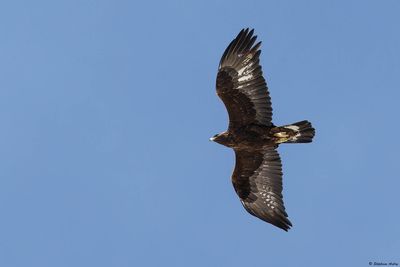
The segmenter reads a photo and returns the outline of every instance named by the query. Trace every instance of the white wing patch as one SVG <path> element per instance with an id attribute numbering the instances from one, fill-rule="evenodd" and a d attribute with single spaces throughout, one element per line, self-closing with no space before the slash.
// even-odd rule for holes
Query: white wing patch
<path id="1" fill-rule="evenodd" d="M 250 74 L 242 76 L 239 78 L 238 79 L 239 82 L 247 81 L 252 79 L 253 77 L 253 76 L 250 72 Z"/>

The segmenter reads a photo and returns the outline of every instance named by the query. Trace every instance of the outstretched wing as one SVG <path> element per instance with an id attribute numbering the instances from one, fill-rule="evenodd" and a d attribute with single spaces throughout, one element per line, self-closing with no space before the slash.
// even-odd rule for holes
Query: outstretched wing
<path id="1" fill-rule="evenodd" d="M 271 148 L 262 152 L 235 150 L 236 158 L 236 165 L 233 173 L 232 180 L 234 188 L 246 210 L 251 214 L 286 231 L 292 226 L 291 222 L 288 220 L 283 201 L 282 192 L 282 166 L 280 157 L 278 153 L 275 149 Z"/>
<path id="2" fill-rule="evenodd" d="M 229 127 L 237 128 L 249 124 L 260 124 L 268 126 L 272 126 L 272 110 L 270 97 L 265 80 L 262 75 L 262 70 L 259 64 L 260 49 L 261 41 L 254 45 L 257 37 L 252 35 L 254 30 L 243 29 L 238 35 L 230 44 L 225 51 L 221 59 L 217 76 L 216 88 L 218 96 L 222 99 L 228 111 L 230 123 Z"/>

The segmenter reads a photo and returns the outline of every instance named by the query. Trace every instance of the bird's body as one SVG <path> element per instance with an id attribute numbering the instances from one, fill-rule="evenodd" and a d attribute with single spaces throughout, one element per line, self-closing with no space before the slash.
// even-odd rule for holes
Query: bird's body
<path id="1" fill-rule="evenodd" d="M 286 142 L 292 138 L 296 137 L 297 131 L 289 128 L 253 124 L 251 125 L 247 125 L 240 128 L 232 129 L 223 133 L 219 134 L 219 138 L 217 138 L 213 141 L 234 149 L 239 150 L 250 150 L 261 151 L 271 147 L 273 148 L 277 147 L 278 144 Z"/>
<path id="2" fill-rule="evenodd" d="M 229 126 L 227 131 L 214 136 L 210 140 L 234 149 L 236 157 L 236 165 L 232 177 L 233 186 L 243 205 L 248 212 L 257 217 L 287 231 L 292 225 L 288 219 L 283 202 L 282 191 L 282 167 L 280 158 L 276 149 L 280 143 L 307 143 L 312 141 L 315 131 L 310 122 L 302 121 L 289 125 L 277 127 L 272 123 L 272 111 L 271 102 L 268 90 L 259 62 L 260 50 L 260 42 L 254 45 L 256 38 L 253 34 L 253 30 L 246 29 L 241 31 L 237 37 L 233 40 L 225 51 L 221 59 L 216 82 L 217 94 L 225 104 L 229 115 Z"/>
<path id="3" fill-rule="evenodd" d="M 239 150 L 243 149 L 252 150 L 261 150 L 266 147 L 270 147 L 275 145 L 273 140 L 269 134 L 271 128 L 266 126 L 256 125 L 249 125 L 240 128 L 227 131 L 219 135 L 219 137 L 214 140 L 216 142 L 231 148 Z"/>

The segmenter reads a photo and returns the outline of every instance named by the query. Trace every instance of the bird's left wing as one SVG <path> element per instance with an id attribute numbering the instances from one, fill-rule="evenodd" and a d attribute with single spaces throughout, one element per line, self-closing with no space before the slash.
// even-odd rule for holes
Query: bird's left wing
<path id="1" fill-rule="evenodd" d="M 269 94 L 259 61 L 259 57 L 261 52 L 260 48 L 261 42 L 254 45 L 256 38 L 253 34 L 253 30 L 246 29 L 241 31 L 226 49 L 221 59 L 218 71 L 216 85 L 217 94 L 221 98 L 225 105 L 229 115 L 229 128 L 238 128 L 250 124 L 259 124 L 268 126 L 272 126 L 272 111 L 271 102 Z"/>
<path id="2" fill-rule="evenodd" d="M 280 157 L 277 151 L 273 147 L 263 151 L 255 151 L 235 150 L 236 159 L 236 163 L 232 178 L 233 186 L 241 201 L 245 209 L 251 214 L 286 231 L 292 226 L 291 222 L 288 220 L 283 201 L 282 190 L 282 166 Z"/>

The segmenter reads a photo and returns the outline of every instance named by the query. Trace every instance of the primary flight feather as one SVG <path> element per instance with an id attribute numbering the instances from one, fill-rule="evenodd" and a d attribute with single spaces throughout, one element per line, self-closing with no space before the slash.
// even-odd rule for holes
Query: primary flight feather
<path id="1" fill-rule="evenodd" d="M 261 41 L 256 44 L 256 36 L 252 36 L 255 30 L 243 29 L 225 50 L 219 64 L 216 85 L 217 94 L 225 104 L 229 117 L 229 126 L 227 131 L 214 136 L 210 140 L 234 149 L 236 157 L 236 162 L 232 177 L 233 186 L 245 209 L 251 214 L 286 231 L 292 226 L 284 207 L 282 192 L 282 166 L 280 157 L 276 149 L 280 143 L 307 143 L 312 141 L 315 131 L 310 122 L 302 121 L 289 125 L 277 127 L 272 123 L 272 112 L 271 101 L 265 79 L 262 74 L 262 69 L 259 63 Z"/>

